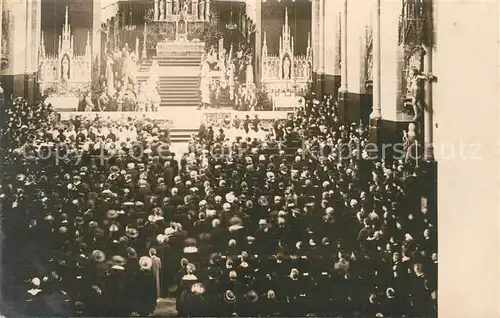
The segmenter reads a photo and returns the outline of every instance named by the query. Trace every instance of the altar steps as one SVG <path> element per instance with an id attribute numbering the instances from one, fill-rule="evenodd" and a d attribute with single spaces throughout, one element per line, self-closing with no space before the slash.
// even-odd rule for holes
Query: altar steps
<path id="1" fill-rule="evenodd" d="M 161 98 L 161 102 L 160 107 L 185 106 L 199 107 L 201 101 L 199 91 L 199 78 L 197 77 L 161 76 L 159 82 L 159 91 Z"/>
<path id="2" fill-rule="evenodd" d="M 137 79 L 139 83 L 146 82 L 150 75 L 149 72 L 154 61 L 158 63 L 158 89 L 161 99 L 160 107 L 174 107 L 187 106 L 198 107 L 201 102 L 201 97 L 199 91 L 199 80 L 201 69 L 202 52 L 167 52 L 160 56 L 154 57 L 151 59 L 143 60 L 139 68 Z"/>
<path id="3" fill-rule="evenodd" d="M 160 107 L 174 107 L 189 106 L 198 107 L 201 102 L 199 91 L 199 78 L 196 76 L 160 76 L 158 88 L 161 99 Z M 138 82 L 141 83 L 147 81 L 148 76 L 144 75 L 137 77 Z"/>
<path id="4" fill-rule="evenodd" d="M 154 57 L 153 59 L 143 60 L 139 68 L 139 72 L 148 72 L 150 69 L 154 60 L 158 61 L 158 66 L 163 67 L 175 66 L 190 67 L 201 67 L 201 58 L 202 58 L 201 54 L 196 54 L 192 55 L 174 55 L 168 56 Z"/>
<path id="5" fill-rule="evenodd" d="M 190 129 L 176 128 L 172 128 L 169 130 L 170 136 L 170 142 L 173 143 L 187 143 L 192 140 L 192 135 L 194 135 L 198 134 L 198 129 Z"/>

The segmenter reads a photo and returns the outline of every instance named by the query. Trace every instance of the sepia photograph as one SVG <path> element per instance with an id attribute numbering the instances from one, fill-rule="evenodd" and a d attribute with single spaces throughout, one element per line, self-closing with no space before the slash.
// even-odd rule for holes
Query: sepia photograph
<path id="1" fill-rule="evenodd" d="M 500 55 L 499 1 L 431 0 L 0 0 L 0 242 L 0 317 L 422 317 L 500 317 L 500 132 L 499 127 Z"/>

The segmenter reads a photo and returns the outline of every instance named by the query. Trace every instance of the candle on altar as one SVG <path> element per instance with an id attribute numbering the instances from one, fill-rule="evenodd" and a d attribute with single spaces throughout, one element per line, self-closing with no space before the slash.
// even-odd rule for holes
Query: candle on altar
<path id="1" fill-rule="evenodd" d="M 140 41 L 138 37 L 136 37 L 135 53 L 137 58 L 139 57 L 139 54 L 140 50 L 139 52 Z"/>

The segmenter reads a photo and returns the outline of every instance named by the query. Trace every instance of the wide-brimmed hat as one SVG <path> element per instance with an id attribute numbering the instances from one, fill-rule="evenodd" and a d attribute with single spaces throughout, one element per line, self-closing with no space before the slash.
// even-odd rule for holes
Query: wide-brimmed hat
<path id="1" fill-rule="evenodd" d="M 119 213 L 115 210 L 109 210 L 106 215 L 108 219 L 116 219 L 119 215 Z"/>
<path id="2" fill-rule="evenodd" d="M 175 230 L 171 227 L 169 227 L 165 229 L 164 234 L 168 237 L 172 236 L 175 232 Z"/>
<path id="3" fill-rule="evenodd" d="M 104 252 L 100 250 L 94 250 L 92 253 L 92 258 L 94 261 L 95 262 L 100 263 L 104 262 L 106 258 Z"/>
<path id="4" fill-rule="evenodd" d="M 123 266 L 127 263 L 126 262 L 125 258 L 119 255 L 115 255 L 111 257 L 111 262 L 112 260 L 113 265 L 122 266 Z"/>
<path id="5" fill-rule="evenodd" d="M 224 301 L 227 303 L 234 303 L 236 298 L 234 292 L 230 290 L 227 290 L 224 294 Z"/>
<path id="6" fill-rule="evenodd" d="M 141 268 L 142 269 L 147 270 L 151 269 L 152 265 L 152 259 L 150 257 L 144 256 L 139 259 L 139 264 Z"/>
<path id="7" fill-rule="evenodd" d="M 259 205 L 264 206 L 268 206 L 269 203 L 267 197 L 265 196 L 260 196 L 258 200 Z"/>
<path id="8" fill-rule="evenodd" d="M 246 293 L 245 298 L 250 302 L 254 302 L 258 301 L 259 297 L 257 293 L 253 290 L 251 290 Z"/>
<path id="9" fill-rule="evenodd" d="M 74 223 L 78 225 L 83 225 L 84 223 L 84 221 L 82 217 L 81 216 L 77 216 L 76 218 L 75 216 Z"/>
<path id="10" fill-rule="evenodd" d="M 139 231 L 136 229 L 132 228 L 128 228 L 126 231 L 126 233 L 127 237 L 131 238 L 134 239 L 132 238 L 137 238 L 139 235 Z"/>
<path id="11" fill-rule="evenodd" d="M 137 258 L 138 255 L 135 249 L 131 247 L 129 247 L 125 250 L 127 251 L 127 256 L 129 259 L 136 258 Z"/>
<path id="12" fill-rule="evenodd" d="M 236 198 L 233 192 L 230 192 L 226 194 L 225 197 L 226 201 L 229 203 L 233 203 Z"/>

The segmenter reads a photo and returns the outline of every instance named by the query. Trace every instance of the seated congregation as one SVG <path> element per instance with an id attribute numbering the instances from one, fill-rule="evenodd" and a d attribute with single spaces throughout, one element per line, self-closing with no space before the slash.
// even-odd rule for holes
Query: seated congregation
<path id="1" fill-rule="evenodd" d="M 319 100 L 311 93 L 302 108 L 264 137 L 215 138 L 213 133 L 194 136 L 187 152 L 179 157 L 168 148 L 168 134 L 152 123 L 131 120 L 120 123 L 76 118 L 67 123 L 56 123 L 45 113 L 51 110 L 42 103 L 32 106 L 18 99 L 9 117 L 13 126 L 20 125 L 20 133 L 13 133 L 3 162 L 24 166 L 22 170 L 3 170 L 1 199 L 7 236 L 19 244 L 38 247 L 22 254 L 24 270 L 15 278 L 23 287 L 13 293 L 29 299 L 27 311 L 37 316 L 57 316 L 61 314 L 41 300 L 44 295 L 56 293 L 69 301 L 72 316 L 147 316 L 155 311 L 158 298 L 175 297 L 178 316 L 315 317 L 433 317 L 437 315 L 437 263 L 436 214 L 421 208 L 416 181 L 419 172 L 412 161 L 394 159 L 374 160 L 367 157 L 363 149 L 368 141 L 368 129 L 361 125 L 341 125 L 338 120 L 336 104 L 330 99 Z M 64 161 L 55 156 L 38 156 L 64 144 Z M 32 156 L 23 156 L 27 145 L 36 146 Z M 26 115 L 39 118 L 31 121 L 16 117 Z"/>

